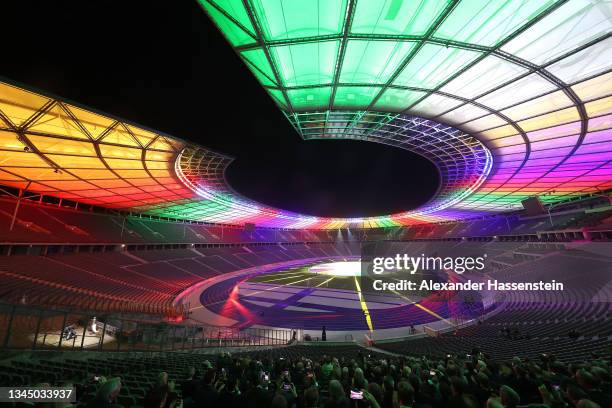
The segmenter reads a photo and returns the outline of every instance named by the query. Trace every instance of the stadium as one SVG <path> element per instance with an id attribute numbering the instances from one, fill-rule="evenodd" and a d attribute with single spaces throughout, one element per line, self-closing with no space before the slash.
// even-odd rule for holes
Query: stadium
<path id="1" fill-rule="evenodd" d="M 38 58 L 26 34 L 20 54 L 4 49 L 0 88 L 0 403 L 15 406 L 52 403 L 88 407 L 194 407 L 199 406 L 308 407 L 612 407 L 612 3 L 604 0 L 196 0 L 144 12 L 139 5 L 117 5 L 117 10 L 83 9 L 92 5 L 33 12 L 50 25 L 83 19 L 82 26 L 113 23 L 106 17 L 125 8 L 127 20 L 166 18 L 168 26 L 150 23 L 140 51 L 126 45 L 126 53 L 141 53 L 147 65 L 177 65 L 167 83 L 185 83 L 168 92 L 163 85 L 147 83 L 169 112 L 193 105 L 192 115 L 185 111 L 179 129 L 197 126 L 211 130 L 198 137 L 156 130 L 154 124 L 175 121 L 171 113 L 125 116 L 134 100 L 121 87 L 103 90 L 121 79 L 111 71 L 125 69 L 111 50 L 125 40 L 122 28 L 108 47 L 62 47 L 63 69 L 99 64 L 109 78 L 86 75 L 89 82 L 101 81 L 97 91 L 70 92 L 65 80 L 43 72 L 51 65 Z M 295 186 L 266 188 L 273 180 L 251 174 L 251 191 L 234 183 L 236 165 L 249 160 L 261 167 L 274 156 L 290 156 L 288 147 L 258 147 L 275 126 L 291 128 L 282 135 L 301 146 L 332 142 L 358 163 L 365 186 L 348 200 L 352 211 L 272 205 Z M 182 27 L 193 35 L 206 64 L 189 66 L 164 56 L 162 37 Z M 431 196 L 385 208 L 385 198 L 371 193 L 377 184 L 417 197 L 417 178 L 431 186 Z M 209 78 L 210 89 L 180 78 L 182 71 L 227 70 L 227 77 Z M 388 160 L 381 148 L 411 159 L 396 164 L 402 172 L 380 179 Z M 41 41 L 44 29 L 31 28 L 42 53 L 55 54 L 54 41 Z M 342 172 L 342 160 L 331 164 L 316 152 L 320 173 Z M 163 92 L 191 93 L 192 87 L 200 96 L 171 105 Z M 315 185 L 307 194 L 324 203 L 328 196 Z M 335 187 L 339 195 L 354 189 L 348 179 Z M 351 142 L 366 148 L 366 156 L 352 156 Z M 240 131 L 247 122 L 259 127 L 257 136 Z M 185 7 L 185 21 L 177 20 L 174 8 Z M 239 143 L 247 155 L 226 153 Z M 361 205 L 358 197 L 377 206 L 374 212 Z M 274 173 L 292 171 L 274 162 Z M 83 34 L 83 44 L 97 42 Z"/>

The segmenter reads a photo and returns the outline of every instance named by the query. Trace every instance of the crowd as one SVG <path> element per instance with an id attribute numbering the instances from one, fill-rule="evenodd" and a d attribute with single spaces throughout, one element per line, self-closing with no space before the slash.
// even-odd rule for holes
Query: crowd
<path id="1" fill-rule="evenodd" d="M 543 355 L 537 360 L 515 358 L 507 362 L 496 362 L 474 349 L 473 353 L 461 356 L 448 355 L 444 358 L 408 357 L 373 357 L 360 354 L 355 356 L 338 358 L 326 356 L 313 360 L 306 357 L 257 359 L 247 356 L 234 357 L 223 353 L 214 362 L 204 361 L 202 373 L 191 367 L 182 379 L 169 380 L 166 373 L 160 373 L 157 384 L 147 394 L 144 401 L 145 408 L 153 407 L 184 408 L 200 407 L 347 408 L 351 407 L 412 408 L 493 408 L 546 407 L 612 408 L 612 365 L 609 359 L 595 358 L 589 362 L 565 364 L 548 355 Z M 93 401 L 92 406 L 113 406 L 112 392 Z"/>

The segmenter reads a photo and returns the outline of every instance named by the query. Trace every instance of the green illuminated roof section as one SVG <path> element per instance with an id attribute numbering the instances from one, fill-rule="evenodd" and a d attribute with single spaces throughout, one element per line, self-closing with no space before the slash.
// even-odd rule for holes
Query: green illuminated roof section
<path id="1" fill-rule="evenodd" d="M 246 61 L 249 68 L 261 83 L 265 85 L 277 85 L 274 73 L 271 66 L 268 61 L 264 52 L 260 49 L 251 49 L 253 50 L 248 50 L 241 53 L 242 57 Z"/>
<path id="2" fill-rule="evenodd" d="M 403 110 L 414 104 L 414 103 L 423 98 L 426 94 L 425 92 L 408 89 L 388 88 L 376 102 L 374 106 L 375 109 L 383 111 L 393 111 L 398 109 Z"/>
<path id="3" fill-rule="evenodd" d="M 313 87 L 298 89 L 293 89 L 287 90 L 287 94 L 292 103 L 294 109 L 308 110 L 317 108 L 321 106 L 325 106 L 329 104 L 332 91 L 331 85 L 326 87 Z"/>
<path id="4" fill-rule="evenodd" d="M 369 105 L 372 101 L 376 94 L 380 91 L 380 87 L 373 87 L 359 86 L 355 87 L 343 86 L 339 86 L 336 91 L 334 102 L 334 108 L 355 108 Z"/>
<path id="5" fill-rule="evenodd" d="M 271 47 L 270 52 L 285 85 L 289 87 L 296 87 L 323 84 L 332 82 L 334 70 L 334 66 L 337 55 L 340 41 L 322 41 L 318 42 L 306 43 Z"/>
<path id="6" fill-rule="evenodd" d="M 342 29 L 346 8 L 347 0 L 294 0 L 290 1 L 276 0 L 253 0 L 252 5 L 261 22 L 262 34 L 266 40 L 282 40 L 305 37 L 339 34 Z"/>

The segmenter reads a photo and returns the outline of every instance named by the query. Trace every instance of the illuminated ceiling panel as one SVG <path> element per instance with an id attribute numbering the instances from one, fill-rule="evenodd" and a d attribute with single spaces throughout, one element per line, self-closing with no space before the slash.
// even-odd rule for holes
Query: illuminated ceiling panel
<path id="1" fill-rule="evenodd" d="M 82 109 L 56 99 L 43 96 L 0 82 L 0 179 L 2 184 L 19 188 L 24 188 L 85 203 L 114 208 L 131 208 L 191 197 L 193 193 L 174 176 L 173 160 L 185 146 L 184 142 Z"/>
<path id="2" fill-rule="evenodd" d="M 382 143 L 416 152 L 431 160 L 440 171 L 441 187 L 432 200 L 416 210 L 377 217 L 344 219 L 307 216 L 272 208 L 239 195 L 226 182 L 222 173 L 232 159 L 162 134 L 6 84 L 0 84 L 0 183 L 93 204 L 179 218 L 238 224 L 251 223 L 264 226 L 298 228 L 383 227 L 471 217 L 520 207 L 521 200 L 538 194 L 547 204 L 612 188 L 612 26 L 610 2 L 601 0 L 450 0 L 446 1 L 344 0 L 198 0 L 207 14 L 304 139 L 323 138 L 348 139 Z"/>

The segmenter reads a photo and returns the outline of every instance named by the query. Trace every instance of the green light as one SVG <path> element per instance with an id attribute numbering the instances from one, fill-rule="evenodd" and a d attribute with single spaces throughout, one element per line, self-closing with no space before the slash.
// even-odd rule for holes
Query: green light
<path id="1" fill-rule="evenodd" d="M 269 93 L 273 98 L 282 108 L 286 108 L 287 104 L 284 96 L 281 90 L 269 89 L 268 90 Z"/>
<path id="2" fill-rule="evenodd" d="M 386 83 L 399 65 L 406 57 L 417 43 L 410 42 L 368 41 L 366 40 L 352 40 L 347 42 L 347 47 L 340 77 L 340 82 L 345 83 L 353 83 L 376 84 Z"/>
<path id="3" fill-rule="evenodd" d="M 252 25 L 250 18 L 242 0 L 208 0 L 215 4 L 229 15 L 230 15 L 235 19 L 250 32 L 254 33 L 255 31 Z"/>
<path id="4" fill-rule="evenodd" d="M 334 101 L 334 107 L 339 108 L 353 107 L 364 106 L 368 106 L 381 89 L 380 87 L 353 87 L 339 86 L 337 89 Z"/>
<path id="5" fill-rule="evenodd" d="M 289 87 L 313 85 L 332 83 L 335 64 L 339 46 L 339 41 L 325 41 L 321 42 L 307 43 L 275 47 L 271 47 L 271 53 L 278 66 L 279 71 L 284 85 Z"/>
<path id="6" fill-rule="evenodd" d="M 427 94 L 424 92 L 410 90 L 389 88 L 385 91 L 375 104 L 374 107 L 376 110 L 387 111 L 403 111 Z"/>
<path id="7" fill-rule="evenodd" d="M 256 77 L 261 81 L 263 85 L 268 86 L 272 85 L 277 86 L 275 76 L 263 50 L 259 49 L 255 49 L 242 52 L 241 54 L 248 64 L 247 64 Z"/>
<path id="8" fill-rule="evenodd" d="M 407 35 L 420 35 L 425 34 L 434 20 L 446 6 L 449 1 L 429 0 L 403 0 L 358 0 L 351 29 L 351 33 L 376 34 Z"/>
<path id="9" fill-rule="evenodd" d="M 328 106 L 332 89 L 331 87 L 317 87 L 315 88 L 311 88 L 292 90 L 288 90 L 287 92 L 294 109 L 310 109 L 321 106 Z"/>
<path id="10" fill-rule="evenodd" d="M 303 37 L 317 36 L 338 34 L 342 29 L 347 0 L 293 0 L 289 1 L 277 0 L 252 0 L 252 5 L 261 22 L 263 35 L 268 40 L 279 40 Z"/>

